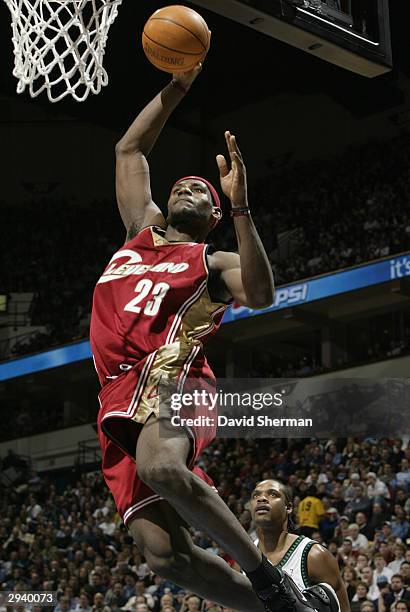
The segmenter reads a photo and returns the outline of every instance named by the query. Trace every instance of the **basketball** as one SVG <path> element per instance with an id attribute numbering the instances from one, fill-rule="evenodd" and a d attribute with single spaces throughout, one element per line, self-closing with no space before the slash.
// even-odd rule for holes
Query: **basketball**
<path id="1" fill-rule="evenodd" d="M 184 72 L 188 71 L 204 59 L 209 48 L 210 42 L 210 32 L 204 19 L 195 11 L 189 7 L 175 5 L 162 8 L 154 12 L 145 24 L 142 36 L 142 43 L 144 51 L 149 61 L 160 70 L 171 73 Z"/>

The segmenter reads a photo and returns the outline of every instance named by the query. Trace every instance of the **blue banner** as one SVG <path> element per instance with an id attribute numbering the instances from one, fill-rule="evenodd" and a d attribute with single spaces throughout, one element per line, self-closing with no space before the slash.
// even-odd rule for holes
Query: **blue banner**
<path id="1" fill-rule="evenodd" d="M 223 324 L 258 315 L 300 305 L 382 283 L 410 276 L 410 252 L 396 257 L 326 275 L 303 282 L 280 286 L 276 290 L 274 303 L 271 307 L 260 310 L 254 310 L 235 304 L 228 309 L 223 318 Z M 9 379 L 65 365 L 92 357 L 90 344 L 87 340 L 71 345 L 30 356 L 24 357 L 0 364 L 0 382 Z"/>
<path id="2" fill-rule="evenodd" d="M 322 276 L 304 282 L 281 286 L 276 289 L 274 304 L 266 309 L 254 310 L 235 304 L 224 314 L 223 323 L 233 322 L 248 317 L 275 311 L 304 304 L 382 283 L 410 276 L 410 252 L 396 257 Z"/>
<path id="3" fill-rule="evenodd" d="M 16 359 L 0 364 L 0 381 L 30 374 L 69 364 L 86 359 L 90 359 L 92 356 L 89 340 L 77 343 L 29 356 Z"/>

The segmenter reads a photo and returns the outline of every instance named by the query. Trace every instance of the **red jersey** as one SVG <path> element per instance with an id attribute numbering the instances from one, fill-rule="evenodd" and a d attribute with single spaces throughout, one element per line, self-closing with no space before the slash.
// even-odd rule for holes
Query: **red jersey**
<path id="1" fill-rule="evenodd" d="M 153 354 L 159 367 L 166 367 L 171 363 L 170 375 L 176 375 L 184 368 L 191 368 L 200 357 L 203 365 L 202 343 L 218 329 L 227 304 L 212 302 L 208 292 L 207 244 L 201 243 L 172 243 L 165 239 L 163 229 L 152 226 L 143 230 L 121 248 L 111 259 L 97 283 L 94 293 L 90 333 L 90 337 L 95 366 L 102 386 L 129 370 L 138 362 Z"/>

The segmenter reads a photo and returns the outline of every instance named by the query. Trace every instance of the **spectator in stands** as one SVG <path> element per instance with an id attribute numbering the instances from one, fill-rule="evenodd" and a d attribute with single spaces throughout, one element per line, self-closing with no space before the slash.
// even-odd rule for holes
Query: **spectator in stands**
<path id="1" fill-rule="evenodd" d="M 200 599 L 197 597 L 193 595 L 188 595 L 185 599 L 184 603 L 181 609 L 181 612 L 196 612 L 200 610 Z"/>
<path id="2" fill-rule="evenodd" d="M 371 505 L 371 500 L 367 496 L 364 485 L 362 483 L 358 483 L 355 487 L 355 496 L 348 503 L 345 508 L 345 512 L 349 517 L 353 518 L 357 512 L 362 512 L 366 513 L 369 512 Z"/>
<path id="3" fill-rule="evenodd" d="M 387 517 L 384 507 L 381 503 L 377 502 L 372 504 L 371 513 L 371 517 L 369 523 L 370 527 L 375 531 L 381 529 Z M 373 536 L 374 538 L 374 533 Z"/>
<path id="4" fill-rule="evenodd" d="M 84 590 L 88 597 L 90 601 L 93 601 L 96 593 L 101 593 L 105 594 L 106 590 L 107 590 L 104 584 L 103 585 L 102 577 L 100 573 L 96 571 L 92 571 L 90 574 L 90 583 L 84 586 Z"/>
<path id="5" fill-rule="evenodd" d="M 173 607 L 174 603 L 174 598 L 172 594 L 170 593 L 165 593 L 161 598 L 160 602 L 161 610 L 165 608 L 166 607 Z"/>
<path id="6" fill-rule="evenodd" d="M 111 608 L 107 605 L 105 604 L 104 599 L 104 595 L 101 593 L 97 593 L 94 595 L 93 602 L 93 606 L 92 608 L 93 612 L 111 612 Z"/>
<path id="7" fill-rule="evenodd" d="M 360 612 L 375 612 L 376 608 L 373 602 L 369 601 L 366 601 L 362 603 L 360 608 Z"/>
<path id="8" fill-rule="evenodd" d="M 362 512 L 357 512 L 355 516 L 355 522 L 359 527 L 359 532 L 365 536 L 369 540 L 373 540 L 375 530 L 368 523 L 366 514 Z"/>
<path id="9" fill-rule="evenodd" d="M 342 545 L 339 549 L 339 554 L 342 561 L 344 565 L 349 565 L 354 566 L 356 560 L 356 556 L 353 551 L 352 543 L 352 539 L 349 535 L 343 539 Z"/>
<path id="10" fill-rule="evenodd" d="M 91 608 L 89 599 L 88 595 L 84 592 L 80 593 L 79 602 L 75 608 L 75 612 L 92 612 L 92 608 Z"/>
<path id="11" fill-rule="evenodd" d="M 369 566 L 369 556 L 362 551 L 358 551 L 356 558 L 355 567 L 359 574 L 360 575 L 362 571 L 365 567 Z"/>
<path id="12" fill-rule="evenodd" d="M 324 518 L 320 522 L 320 531 L 326 541 L 328 541 L 332 539 L 334 535 L 335 530 L 339 524 L 338 517 L 338 513 L 336 507 L 330 507 L 326 512 Z"/>
<path id="13" fill-rule="evenodd" d="M 345 483 L 345 488 L 344 499 L 346 503 L 353 500 L 357 497 L 359 488 L 361 491 L 360 475 L 357 473 L 352 473 L 346 487 Z"/>
<path id="14" fill-rule="evenodd" d="M 132 597 L 131 597 L 123 607 L 122 609 L 125 610 L 132 611 L 140 604 L 146 605 L 148 610 L 148 608 L 153 608 L 154 606 L 154 600 L 150 597 L 151 606 L 148 606 L 148 602 L 147 595 L 136 595 Z"/>
<path id="15" fill-rule="evenodd" d="M 350 602 L 354 596 L 356 592 L 357 577 L 357 573 L 355 569 L 349 565 L 345 565 L 342 571 L 342 578 L 346 586 L 348 597 Z"/>
<path id="16" fill-rule="evenodd" d="M 110 607 L 113 612 L 117 612 L 118 609 L 123 607 L 126 603 L 128 601 L 128 597 L 125 596 L 122 583 L 120 582 L 115 582 L 112 588 L 108 590 L 106 594 L 105 599 L 106 604 Z"/>
<path id="17" fill-rule="evenodd" d="M 382 468 L 382 472 L 380 476 L 379 475 L 380 480 L 386 484 L 389 489 L 389 490 L 395 486 L 395 479 L 396 477 L 394 472 L 393 467 L 390 463 L 384 463 Z"/>
<path id="18" fill-rule="evenodd" d="M 395 515 L 392 518 L 392 535 L 397 538 L 401 539 L 404 543 L 406 540 L 409 533 L 410 525 L 406 518 L 406 514 L 403 508 L 397 503 L 394 508 Z"/>
<path id="19" fill-rule="evenodd" d="M 409 612 L 410 608 L 409 603 L 405 600 L 398 600 L 394 605 L 394 612 Z"/>
<path id="20" fill-rule="evenodd" d="M 410 562 L 406 561 L 403 561 L 400 567 L 400 572 L 399 572 L 403 578 L 403 582 L 406 589 L 410 588 Z"/>
<path id="21" fill-rule="evenodd" d="M 110 510 L 107 511 L 105 515 L 105 519 L 99 526 L 100 528 L 106 536 L 111 537 L 113 536 L 117 528 L 117 526 L 114 520 L 114 512 Z"/>
<path id="22" fill-rule="evenodd" d="M 299 504 L 297 508 L 297 516 L 299 531 L 302 535 L 310 537 L 314 531 L 319 530 L 319 524 L 325 513 L 322 502 L 317 496 L 317 487 L 312 484 L 307 491 L 307 495 Z"/>
<path id="23" fill-rule="evenodd" d="M 410 592 L 405 590 L 402 577 L 398 574 L 396 574 L 392 577 L 389 591 L 381 595 L 381 603 L 384 604 L 386 610 L 389 610 L 390 606 L 391 606 L 401 600 L 408 602 L 410 602 Z"/>
<path id="24" fill-rule="evenodd" d="M 351 601 L 351 612 L 360 612 L 361 608 L 361 604 L 365 602 L 370 601 L 368 598 L 368 589 L 367 585 L 363 582 L 358 582 L 356 588 L 356 592 Z"/>
<path id="25" fill-rule="evenodd" d="M 68 597 L 62 595 L 58 601 L 58 603 L 54 609 L 54 612 L 68 612 L 72 609 L 70 605 L 70 601 Z"/>
<path id="26" fill-rule="evenodd" d="M 394 560 L 388 564 L 388 568 L 396 574 L 400 573 L 401 566 L 405 559 L 404 554 L 406 550 L 405 546 L 402 543 L 398 542 L 393 547 Z"/>
<path id="27" fill-rule="evenodd" d="M 410 491 L 410 467 L 408 458 L 402 458 L 400 464 L 400 471 L 396 475 L 395 483 L 397 487 L 402 487 L 405 491 Z"/>
<path id="28" fill-rule="evenodd" d="M 367 549 L 369 545 L 368 539 L 360 532 L 358 523 L 351 523 L 348 529 L 349 535 L 352 539 L 352 547 L 355 552 L 362 549 Z"/>
<path id="29" fill-rule="evenodd" d="M 28 506 L 26 511 L 28 515 L 32 520 L 36 520 L 38 516 L 42 511 L 42 507 L 38 504 L 35 496 L 31 495 L 29 498 L 29 506 Z"/>
<path id="30" fill-rule="evenodd" d="M 127 600 L 136 595 L 137 594 L 136 589 L 136 578 L 135 574 L 129 572 L 129 573 L 126 574 L 124 578 L 125 584 L 123 588 L 123 593 Z"/>
<path id="31" fill-rule="evenodd" d="M 387 582 L 391 582 L 390 581 L 394 573 L 392 570 L 387 567 L 387 563 L 382 553 L 376 553 L 374 556 L 374 566 L 375 568 L 374 573 L 374 577 L 375 583 L 380 576 L 385 577 Z"/>
<path id="32" fill-rule="evenodd" d="M 392 531 L 391 522 L 389 521 L 385 521 L 383 522 L 381 532 L 378 537 L 379 541 L 383 542 L 387 542 L 390 540 L 388 539 L 392 537 Z"/>
<path id="33" fill-rule="evenodd" d="M 348 530 L 350 522 L 348 517 L 346 515 L 342 515 L 339 519 L 339 523 L 334 532 L 334 536 L 340 545 L 341 544 L 344 538 L 348 537 L 349 533 Z"/>
<path id="34" fill-rule="evenodd" d="M 364 582 L 368 589 L 367 596 L 371 601 L 375 601 L 379 598 L 380 594 L 379 587 L 378 589 L 377 582 L 375 585 L 373 578 L 373 571 L 371 567 L 365 565 L 360 573 L 362 582 Z"/>
<path id="35" fill-rule="evenodd" d="M 367 497 L 372 500 L 377 501 L 383 502 L 385 500 L 390 499 L 390 494 L 387 487 L 385 483 L 378 479 L 374 472 L 369 472 L 366 477 L 367 489 Z"/>

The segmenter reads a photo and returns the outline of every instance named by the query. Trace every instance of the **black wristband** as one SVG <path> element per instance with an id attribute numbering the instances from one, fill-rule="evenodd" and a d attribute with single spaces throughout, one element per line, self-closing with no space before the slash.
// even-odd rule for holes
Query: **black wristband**
<path id="1" fill-rule="evenodd" d="M 183 87 L 176 79 L 172 79 L 171 82 L 171 86 L 177 89 L 185 95 L 188 91 L 188 90 Z"/>
<path id="2" fill-rule="evenodd" d="M 231 217 L 245 216 L 249 216 L 250 215 L 250 211 L 249 207 L 244 207 L 242 208 L 232 208 L 230 212 Z"/>

